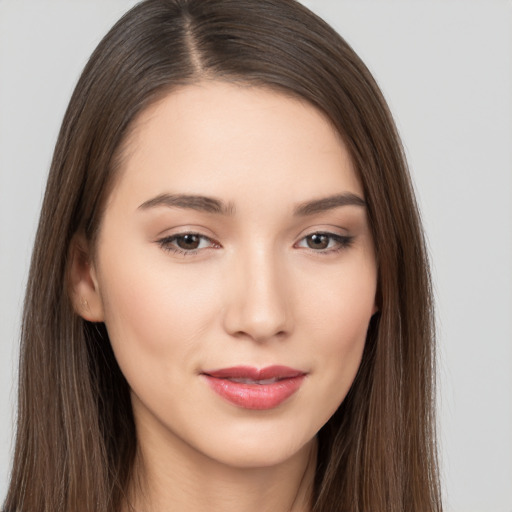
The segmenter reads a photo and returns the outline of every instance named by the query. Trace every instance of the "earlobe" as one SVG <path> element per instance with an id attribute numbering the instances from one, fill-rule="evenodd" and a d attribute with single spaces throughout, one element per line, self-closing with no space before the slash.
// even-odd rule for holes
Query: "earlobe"
<path id="1" fill-rule="evenodd" d="M 84 319 L 91 322 L 100 322 L 104 321 L 103 307 L 96 272 L 91 260 L 89 244 L 83 235 L 78 234 L 74 236 L 70 245 L 68 274 L 69 278 L 69 290 L 70 296 L 75 312 Z"/>

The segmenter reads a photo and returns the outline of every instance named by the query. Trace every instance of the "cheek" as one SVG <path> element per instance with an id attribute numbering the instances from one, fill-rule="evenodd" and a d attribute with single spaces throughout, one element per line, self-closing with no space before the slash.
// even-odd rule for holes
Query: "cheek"
<path id="1" fill-rule="evenodd" d="M 303 289 L 311 292 L 302 294 L 304 317 L 309 319 L 311 327 L 315 329 L 319 337 L 326 340 L 333 350 L 341 350 L 345 347 L 349 348 L 352 342 L 360 344 L 361 337 L 365 338 L 367 327 L 375 307 L 376 286 L 377 280 L 376 267 L 373 257 L 356 252 L 352 257 L 348 257 L 338 269 L 328 268 L 316 273 L 309 273 L 308 281 L 304 283 Z"/>
<path id="2" fill-rule="evenodd" d="M 311 314 L 303 315 L 308 318 L 308 336 L 306 343 L 311 341 L 315 347 L 313 354 L 313 365 L 325 391 L 319 398 L 318 405 L 325 423 L 339 406 L 348 392 L 358 370 L 365 344 L 369 322 L 374 311 L 377 276 L 373 259 L 354 260 L 353 264 L 348 264 L 322 290 L 315 288 L 316 293 L 309 297 L 303 308 Z"/>
<path id="3" fill-rule="evenodd" d="M 190 360 L 196 346 L 196 342 L 218 317 L 215 297 L 220 285 L 210 276 L 207 280 L 204 274 L 208 269 L 198 272 L 187 272 L 179 265 L 170 266 L 165 253 L 148 263 L 147 253 L 131 249 L 124 254 L 130 254 L 130 260 L 120 258 L 119 252 L 105 255 L 103 262 L 102 297 L 105 313 L 105 322 L 116 357 L 127 378 L 132 371 L 143 371 L 154 373 L 158 367 L 162 369 L 162 375 L 169 371 L 168 364 L 184 364 Z"/>

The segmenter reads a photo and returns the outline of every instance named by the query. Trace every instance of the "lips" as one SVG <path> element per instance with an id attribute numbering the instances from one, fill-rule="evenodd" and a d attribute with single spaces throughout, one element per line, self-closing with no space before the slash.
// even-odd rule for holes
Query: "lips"
<path id="1" fill-rule="evenodd" d="M 260 369 L 243 366 L 239 366 L 203 372 L 202 374 L 212 390 L 226 400 L 237 406 L 247 409 L 258 410 L 263 410 L 275 408 L 299 390 L 307 373 L 285 366 L 271 366 Z"/>

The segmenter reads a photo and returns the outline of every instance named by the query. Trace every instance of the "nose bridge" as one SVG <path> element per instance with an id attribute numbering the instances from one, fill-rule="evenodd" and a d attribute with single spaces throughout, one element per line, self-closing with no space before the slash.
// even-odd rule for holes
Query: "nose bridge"
<path id="1" fill-rule="evenodd" d="M 290 331 L 290 314 L 286 288 L 286 278 L 282 258 L 274 249 L 271 244 L 258 244 L 258 247 L 253 247 L 236 256 L 231 280 L 231 292 L 226 314 L 226 328 L 231 334 L 239 336 L 247 336 L 257 341 L 264 341 L 278 335 L 282 336 Z"/>

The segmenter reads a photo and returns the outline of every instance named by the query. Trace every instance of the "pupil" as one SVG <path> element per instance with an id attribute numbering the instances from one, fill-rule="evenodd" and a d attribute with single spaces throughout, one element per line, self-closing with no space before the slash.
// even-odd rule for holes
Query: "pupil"
<path id="1" fill-rule="evenodd" d="M 314 234 L 309 237 L 307 242 L 309 247 L 315 249 L 324 249 L 328 247 L 329 241 L 329 237 L 328 235 L 320 234 Z"/>
<path id="2" fill-rule="evenodd" d="M 178 238 L 177 241 L 178 246 L 182 249 L 192 250 L 197 248 L 199 246 L 200 240 L 199 236 L 197 235 L 188 234 Z"/>

